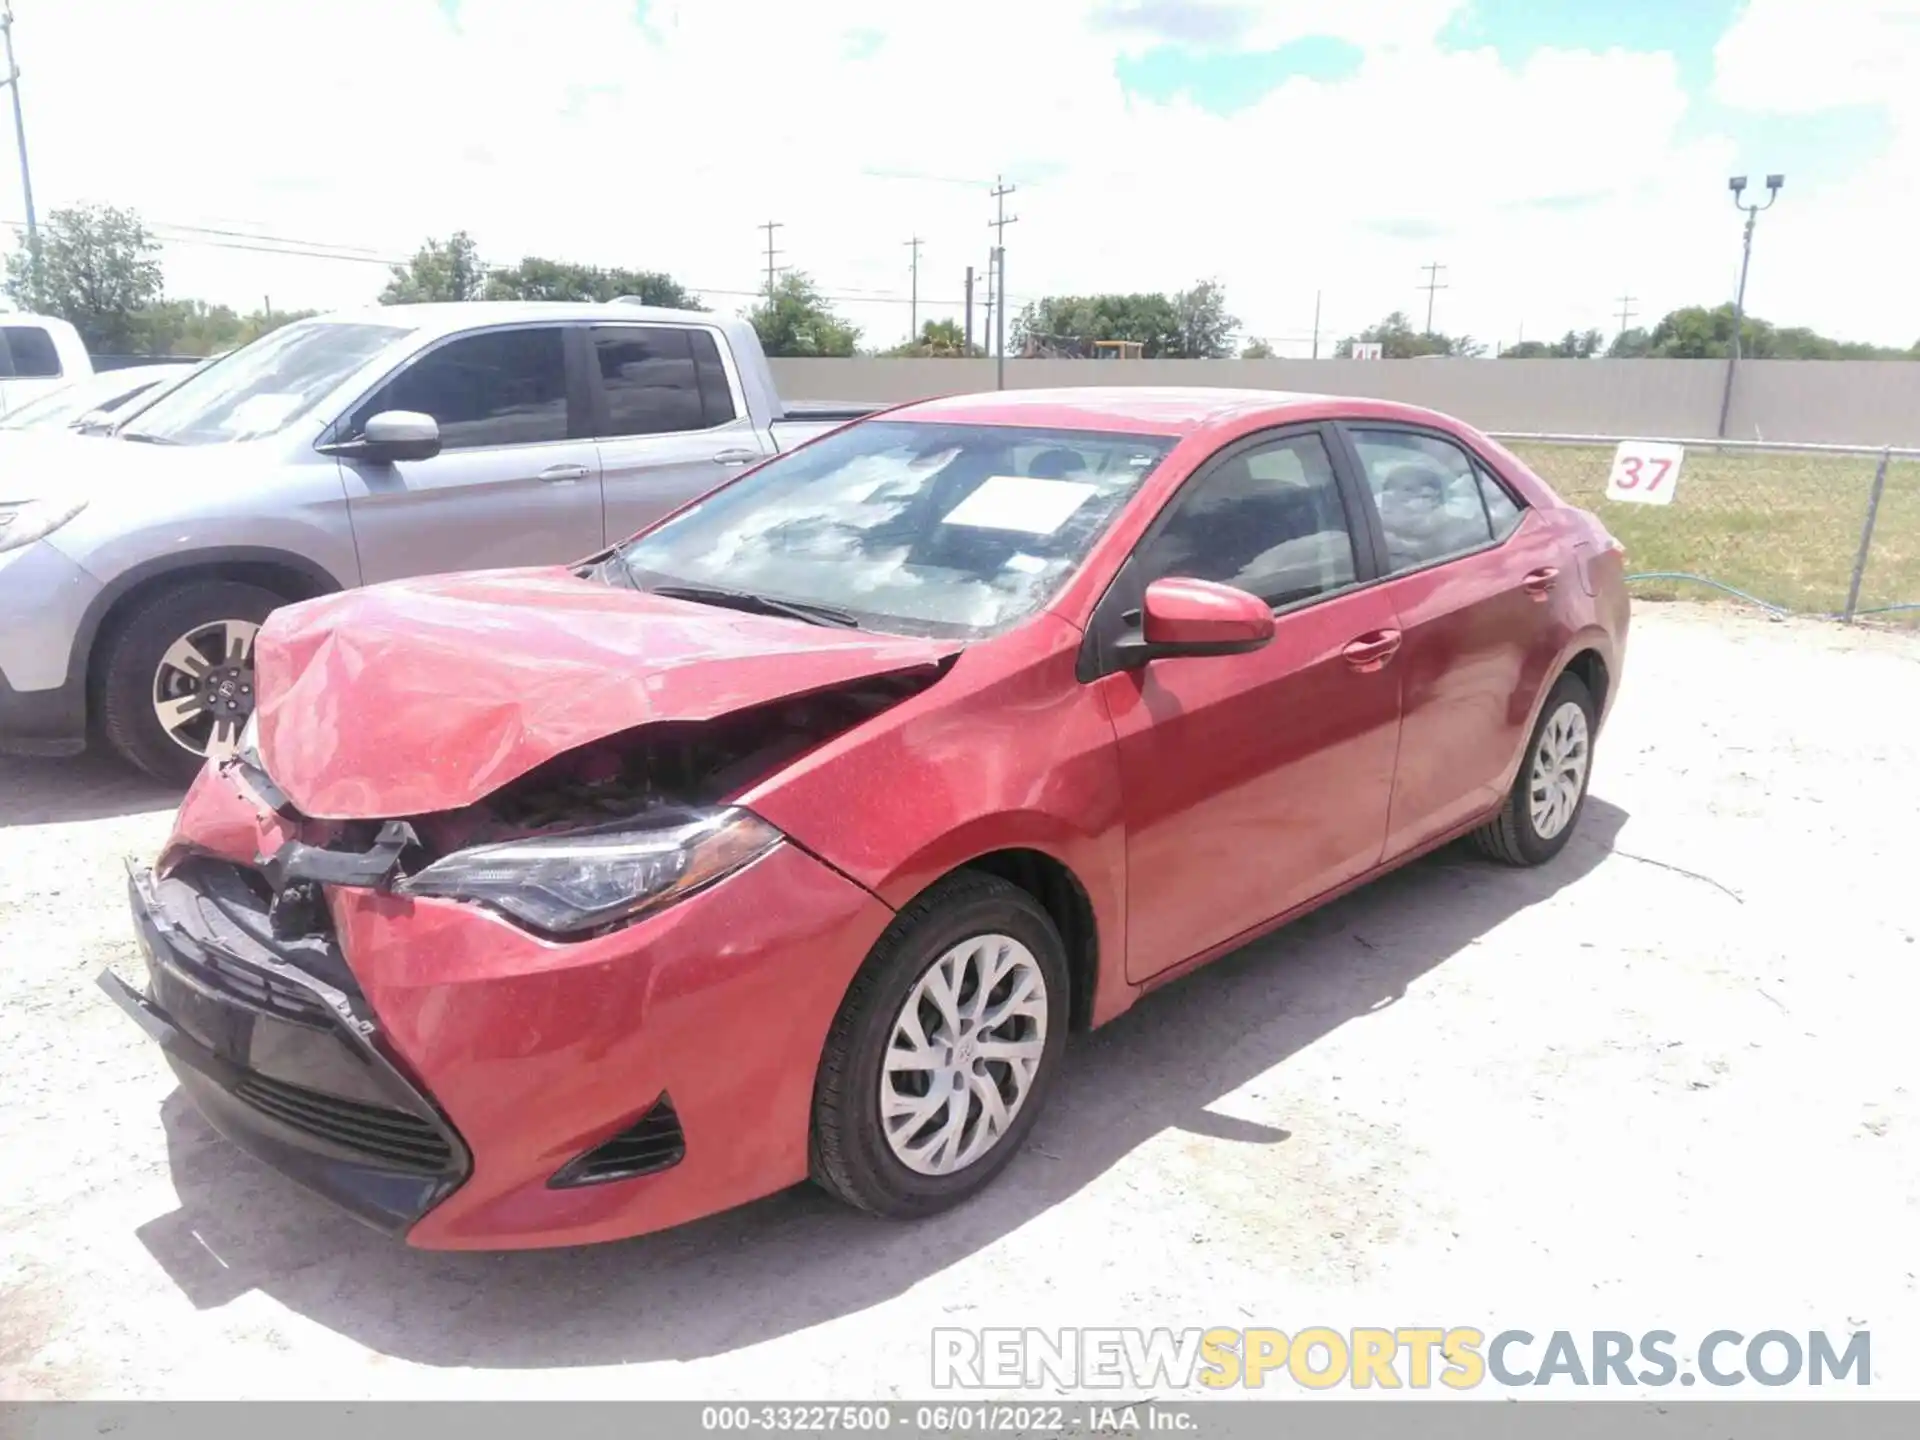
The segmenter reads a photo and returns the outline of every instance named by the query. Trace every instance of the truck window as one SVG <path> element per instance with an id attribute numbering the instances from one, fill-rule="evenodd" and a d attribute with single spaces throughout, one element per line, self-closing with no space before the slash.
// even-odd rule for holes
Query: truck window
<path id="1" fill-rule="evenodd" d="M 58 352 L 51 335 L 42 327 L 19 325 L 0 326 L 0 347 L 11 355 L 13 376 L 20 378 L 52 378 L 61 376 L 63 371 Z"/>
<path id="2" fill-rule="evenodd" d="M 445 450 L 554 442 L 570 438 L 563 332 L 557 327 L 486 331 L 457 338 L 417 358 L 354 411 L 352 430 L 357 434 L 372 415 L 391 409 L 430 414 L 438 423 Z"/>
<path id="3" fill-rule="evenodd" d="M 724 424 L 735 418 L 734 406 L 716 344 L 709 332 L 672 327 L 623 325 L 594 327 L 592 333 L 597 367 L 606 401 L 607 416 L 603 434 L 611 437 L 691 432 Z"/>
<path id="4" fill-rule="evenodd" d="M 729 423 L 737 418 L 737 412 L 718 346 L 713 335 L 709 331 L 697 330 L 690 332 L 705 423 L 709 428 Z"/>

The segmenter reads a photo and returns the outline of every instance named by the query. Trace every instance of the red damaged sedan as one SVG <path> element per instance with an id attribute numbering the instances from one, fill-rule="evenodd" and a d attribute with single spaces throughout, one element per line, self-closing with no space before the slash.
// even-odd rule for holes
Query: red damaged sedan
<path id="1" fill-rule="evenodd" d="M 1512 865 L 1551 860 L 1579 822 L 1597 733 L 1619 683 L 1628 618 L 1619 545 L 1503 448 L 1456 420 L 1393 403 L 1247 392 L 1113 389 L 981 395 L 914 404 L 835 432 L 745 474 L 617 548 L 572 568 L 445 576 L 337 594 L 279 611 L 257 638 L 258 707 L 242 750 L 199 775 L 156 866 L 130 880 L 147 984 L 101 983 L 162 1047 L 190 1098 L 234 1142 L 366 1220 L 425 1248 L 512 1248 L 629 1237 L 733 1206 L 810 1178 L 858 1207 L 894 1217 L 927 1214 L 981 1189 L 1019 1149 L 1061 1068 L 1068 1033 L 1112 1020 L 1143 993 L 1409 858 L 1462 835 Z"/>

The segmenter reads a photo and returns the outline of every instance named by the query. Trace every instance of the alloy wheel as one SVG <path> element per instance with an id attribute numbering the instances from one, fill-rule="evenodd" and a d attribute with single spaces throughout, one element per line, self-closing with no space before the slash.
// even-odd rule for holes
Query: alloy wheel
<path id="1" fill-rule="evenodd" d="M 1588 727 L 1585 710 L 1571 699 L 1558 706 L 1542 730 L 1532 760 L 1529 787 L 1529 809 L 1534 830 L 1541 840 L 1552 840 L 1569 824 L 1581 800 L 1590 756 Z"/>
<path id="2" fill-rule="evenodd" d="M 165 651 L 154 673 L 153 709 L 160 726 L 175 744 L 190 753 L 220 760 L 233 753 L 255 704 L 254 646 L 259 624 L 230 618 L 202 625 L 175 640 Z"/>
<path id="3" fill-rule="evenodd" d="M 1033 953 L 1019 941 L 1002 933 L 969 937 L 946 951 L 917 981 L 897 1015 L 882 1066 L 880 1101 L 882 1129 L 894 1158 L 920 1175 L 949 1175 L 977 1162 L 1000 1142 L 1027 1099 L 1045 1052 L 1049 1017 L 1045 979 Z"/>

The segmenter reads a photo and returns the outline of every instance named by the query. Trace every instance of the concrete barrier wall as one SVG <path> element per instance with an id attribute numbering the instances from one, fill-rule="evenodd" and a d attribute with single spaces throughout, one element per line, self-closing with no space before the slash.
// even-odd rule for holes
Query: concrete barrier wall
<path id="1" fill-rule="evenodd" d="M 1096 362 L 1064 360 L 1008 360 L 1008 388 L 1050 388 L 1087 385 L 1198 385 L 1356 395 L 1400 400 L 1448 412 L 1487 430 L 1710 438 L 1717 427 L 1726 364 L 1706 360 L 1323 361 L 1269 360 Z M 1920 362 L 1760 361 L 1741 365 L 1729 420 L 1729 437 L 1780 441 L 1920 446 Z M 860 359 L 783 359 L 772 361 L 781 395 L 795 400 L 897 401 L 994 389 L 995 369 L 992 360 Z"/>

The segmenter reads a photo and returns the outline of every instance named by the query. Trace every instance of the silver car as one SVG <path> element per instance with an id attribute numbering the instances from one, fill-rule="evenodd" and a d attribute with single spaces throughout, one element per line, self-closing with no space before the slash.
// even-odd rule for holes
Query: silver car
<path id="1" fill-rule="evenodd" d="M 154 775 L 182 779 L 236 745 L 253 705 L 252 642 L 261 622 L 278 606 L 338 589 L 438 571 L 574 562 L 618 541 L 755 462 L 875 407 L 789 412 L 781 406 L 753 329 L 739 319 L 615 304 L 478 303 L 389 307 L 293 323 L 213 362 L 100 439 L 40 430 L 0 435 L 0 751 L 74 754 L 94 730 L 125 758 Z"/>

